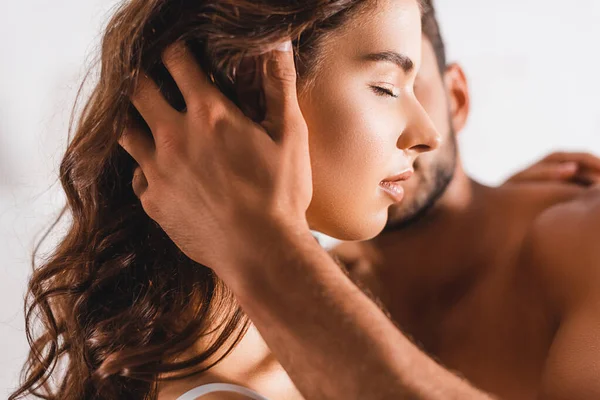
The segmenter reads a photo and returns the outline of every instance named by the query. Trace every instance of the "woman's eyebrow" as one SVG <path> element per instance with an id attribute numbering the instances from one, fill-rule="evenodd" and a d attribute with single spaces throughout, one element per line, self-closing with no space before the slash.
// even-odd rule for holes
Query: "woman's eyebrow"
<path id="1" fill-rule="evenodd" d="M 361 58 L 366 61 L 370 61 L 381 62 L 381 61 L 393 63 L 402 69 L 406 73 L 410 73 L 414 68 L 414 63 L 408 56 L 392 51 L 382 51 L 384 52 L 370 53 Z"/>

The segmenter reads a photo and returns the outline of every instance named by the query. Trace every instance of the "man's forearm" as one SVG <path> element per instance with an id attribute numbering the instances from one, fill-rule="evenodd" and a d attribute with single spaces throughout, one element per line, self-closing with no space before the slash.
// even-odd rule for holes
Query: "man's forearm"
<path id="1" fill-rule="evenodd" d="M 455 399 L 486 399 L 491 398 L 443 368 L 423 353 L 406 338 L 374 303 L 351 282 L 330 257 L 312 238 L 298 234 L 283 236 L 269 247 L 269 257 L 256 265 L 244 266 L 245 273 L 227 282 L 237 296 L 241 305 L 263 336 L 267 343 L 305 397 L 309 399 L 414 399 L 440 400 Z"/>

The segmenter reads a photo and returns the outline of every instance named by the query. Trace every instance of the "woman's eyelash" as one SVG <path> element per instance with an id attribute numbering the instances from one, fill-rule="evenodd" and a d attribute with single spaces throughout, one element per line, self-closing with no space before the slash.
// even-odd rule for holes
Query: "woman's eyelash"
<path id="1" fill-rule="evenodd" d="M 399 97 L 396 95 L 389 89 L 377 86 L 371 86 L 377 95 L 382 96 L 389 96 L 395 98 Z"/>

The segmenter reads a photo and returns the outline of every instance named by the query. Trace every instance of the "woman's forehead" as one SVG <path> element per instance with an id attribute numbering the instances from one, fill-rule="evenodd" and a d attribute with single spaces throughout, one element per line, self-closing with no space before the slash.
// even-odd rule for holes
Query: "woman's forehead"
<path id="1" fill-rule="evenodd" d="M 361 57 L 370 53 L 387 51 L 400 54 L 410 59 L 416 64 L 420 64 L 421 42 L 421 14 L 419 3 L 415 0 L 382 0 L 374 2 L 373 7 L 349 22 L 338 31 L 328 36 L 323 44 L 331 56 L 339 59 L 340 55 L 347 54 L 353 58 L 357 56 Z"/>

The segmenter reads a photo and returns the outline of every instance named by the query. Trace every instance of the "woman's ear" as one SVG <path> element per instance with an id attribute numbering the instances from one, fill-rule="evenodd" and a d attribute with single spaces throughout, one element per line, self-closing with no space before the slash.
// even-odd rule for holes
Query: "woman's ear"
<path id="1" fill-rule="evenodd" d="M 447 66 L 444 76 L 444 81 L 448 95 L 451 120 L 454 132 L 458 133 L 465 127 L 470 111 L 470 95 L 467 80 L 464 72 L 460 65 L 455 63 Z"/>

